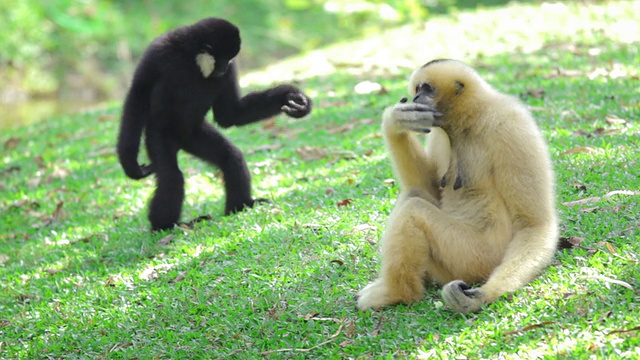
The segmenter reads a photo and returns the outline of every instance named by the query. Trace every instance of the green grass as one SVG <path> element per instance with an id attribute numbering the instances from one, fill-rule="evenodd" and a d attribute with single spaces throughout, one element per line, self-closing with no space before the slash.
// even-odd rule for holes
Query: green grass
<path id="1" fill-rule="evenodd" d="M 173 358 L 431 358 L 640 358 L 640 228 L 638 195 L 604 195 L 617 190 L 640 190 L 640 83 L 638 70 L 640 31 L 635 20 L 640 3 L 620 1 L 563 10 L 541 5 L 514 5 L 501 9 L 462 12 L 450 17 L 435 17 L 423 28 L 407 27 L 390 31 L 385 36 L 335 46 L 244 77 L 257 88 L 284 69 L 301 79 L 301 86 L 314 96 L 315 112 L 305 120 L 276 119 L 275 124 L 263 123 L 224 132 L 247 153 L 256 195 L 274 202 L 230 217 L 222 217 L 223 191 L 215 170 L 187 156 L 180 157 L 188 186 L 182 220 L 209 213 L 214 219 L 186 229 L 150 235 L 144 207 L 153 187 L 151 180 L 135 182 L 125 178 L 113 153 L 120 106 L 57 118 L 2 132 L 0 255 L 0 358 Z M 437 289 L 429 289 L 423 302 L 364 313 L 355 310 L 354 294 L 378 274 L 377 244 L 398 191 L 380 135 L 379 120 L 382 109 L 403 97 L 410 68 L 438 56 L 458 57 L 472 64 L 498 89 L 519 96 L 531 107 L 549 143 L 556 171 L 561 235 L 580 243 L 576 249 L 559 251 L 552 265 L 535 282 L 487 307 L 482 313 L 466 316 L 455 314 L 444 308 Z M 362 80 L 378 81 L 388 92 L 384 94 L 358 95 L 352 88 Z M 297 152 L 305 145 L 325 150 L 325 158 L 306 161 Z M 590 204 L 561 204 L 596 196 Z"/>

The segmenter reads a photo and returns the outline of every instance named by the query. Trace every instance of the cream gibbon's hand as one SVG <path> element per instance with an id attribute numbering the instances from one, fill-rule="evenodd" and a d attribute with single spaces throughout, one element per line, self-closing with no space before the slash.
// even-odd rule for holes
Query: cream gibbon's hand
<path id="1" fill-rule="evenodd" d="M 406 98 L 402 98 L 400 102 L 391 107 L 387 108 L 383 117 L 385 129 L 393 133 L 403 133 L 407 131 L 411 131 L 423 133 L 429 133 L 434 126 L 440 126 L 440 122 L 436 119 L 444 115 L 431 106 L 421 103 L 414 102 L 408 103 Z"/>

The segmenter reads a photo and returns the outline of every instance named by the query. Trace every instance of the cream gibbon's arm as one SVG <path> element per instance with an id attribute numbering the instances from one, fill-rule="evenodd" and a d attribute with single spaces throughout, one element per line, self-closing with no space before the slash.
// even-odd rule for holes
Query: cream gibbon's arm
<path id="1" fill-rule="evenodd" d="M 441 129 L 433 127 L 438 125 L 437 118 L 441 116 L 431 105 L 419 103 L 407 103 L 404 97 L 400 102 L 386 109 L 383 115 L 382 127 L 384 139 L 390 156 L 395 175 L 399 180 L 402 191 L 416 191 L 429 194 L 434 198 L 429 200 L 435 204 L 438 200 L 438 188 L 442 177 L 447 167 L 442 165 L 443 162 L 449 163 L 450 146 L 448 136 Z M 417 133 L 430 133 L 426 152 L 440 153 L 440 157 L 427 156 L 425 149 L 419 138 Z"/>

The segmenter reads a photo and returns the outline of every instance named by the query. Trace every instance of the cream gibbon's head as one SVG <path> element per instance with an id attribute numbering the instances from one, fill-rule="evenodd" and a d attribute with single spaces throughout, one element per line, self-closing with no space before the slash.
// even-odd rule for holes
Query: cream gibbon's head
<path id="1" fill-rule="evenodd" d="M 479 91 L 483 93 L 490 90 L 489 86 L 473 69 L 462 62 L 456 60 L 446 59 L 436 59 L 425 64 L 413 72 L 410 78 L 409 85 L 409 92 L 413 98 L 413 101 L 433 106 L 439 111 L 446 115 L 456 108 L 461 102 L 465 102 L 474 97 L 473 95 Z"/>
<path id="2" fill-rule="evenodd" d="M 239 52 L 241 42 L 238 28 L 231 23 L 223 19 L 215 18 L 206 18 L 194 24 L 189 27 L 198 49 L 195 57 L 195 61 L 204 78 L 215 77 L 219 77 L 225 74 L 233 60 Z"/>

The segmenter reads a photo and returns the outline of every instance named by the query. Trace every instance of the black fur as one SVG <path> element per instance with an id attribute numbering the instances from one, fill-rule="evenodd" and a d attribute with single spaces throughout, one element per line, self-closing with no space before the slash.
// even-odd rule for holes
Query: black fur
<path id="1" fill-rule="evenodd" d="M 240 37 L 238 28 L 224 19 L 206 18 L 192 25 L 175 29 L 155 39 L 145 51 L 136 69 L 130 89 L 125 100 L 117 146 L 118 157 L 126 175 L 133 179 L 141 179 L 151 174 L 156 173 L 157 186 L 150 204 L 148 216 L 153 230 L 169 229 L 178 222 L 184 197 L 184 178 L 176 160 L 178 151 L 183 150 L 221 169 L 223 174 L 226 197 L 225 214 L 233 213 L 252 206 L 258 200 L 252 199 L 250 174 L 241 151 L 210 124 L 204 121 L 205 116 L 211 108 L 215 122 L 224 128 L 248 124 L 283 113 L 296 118 L 307 115 L 311 109 L 311 100 L 293 85 L 279 85 L 268 90 L 250 93 L 241 98 L 237 77 L 236 65 L 233 61 L 240 49 Z M 196 55 L 207 53 L 215 58 L 215 66 L 206 78 L 196 61 Z M 145 135 L 145 144 L 151 165 L 140 165 L 137 159 L 143 130 Z"/>

